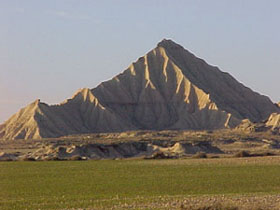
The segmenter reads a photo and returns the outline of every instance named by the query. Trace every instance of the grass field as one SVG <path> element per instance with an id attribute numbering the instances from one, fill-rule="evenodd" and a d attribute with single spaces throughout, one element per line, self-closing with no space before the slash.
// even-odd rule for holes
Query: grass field
<path id="1" fill-rule="evenodd" d="M 149 203 L 160 202 L 160 199 L 177 199 L 190 196 L 216 196 L 223 195 L 227 196 L 244 195 L 275 195 L 280 193 L 280 159 L 276 157 L 271 157 L 267 158 L 259 158 L 235 159 L 231 158 L 223 159 L 208 159 L 204 160 L 198 159 L 172 160 L 118 160 L 84 161 L 14 162 L 0 162 L 0 209 L 38 209 L 107 208 L 117 206 L 125 207 L 127 205 L 140 203 L 149 206 Z"/>

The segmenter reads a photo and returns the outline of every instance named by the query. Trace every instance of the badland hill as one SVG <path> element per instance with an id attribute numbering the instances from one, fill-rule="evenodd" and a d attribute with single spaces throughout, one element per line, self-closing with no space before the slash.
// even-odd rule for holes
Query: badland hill
<path id="1" fill-rule="evenodd" d="M 102 83 L 93 89 L 82 89 L 76 92 L 73 97 L 58 105 L 48 105 L 37 100 L 27 106 L 14 115 L 0 126 L 0 138 L 9 139 L 31 139 L 57 137 L 75 134 L 106 132 L 119 132 L 133 130 L 175 130 L 190 129 L 195 130 L 233 128 L 240 124 L 242 120 L 247 119 L 251 122 L 259 122 L 265 120 L 273 113 L 279 112 L 279 108 L 267 97 L 253 91 L 236 80 L 230 74 L 223 72 L 216 67 L 208 64 L 171 40 L 163 40 L 152 50 L 132 64 L 123 72 L 110 80 Z M 274 118 L 268 122 L 274 123 Z"/>

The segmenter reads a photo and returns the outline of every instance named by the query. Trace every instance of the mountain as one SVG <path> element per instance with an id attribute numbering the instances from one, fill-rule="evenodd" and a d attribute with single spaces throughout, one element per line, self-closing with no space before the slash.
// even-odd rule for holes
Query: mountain
<path id="1" fill-rule="evenodd" d="M 54 105 L 50 106 L 37 100 L 21 110 L 4 123 L 2 128 L 0 131 L 0 137 L 11 139 L 24 139 L 50 137 L 56 137 L 73 134 L 96 132 L 115 132 L 121 130 L 135 129 L 129 125 L 109 110 L 105 109 L 92 94 L 89 89 L 81 89 L 70 99 L 63 103 L 58 105 Z"/>
<path id="2" fill-rule="evenodd" d="M 256 122 L 267 119 L 272 112 L 279 112 L 279 108 L 273 104 L 269 98 L 254 92 L 240 83 L 227 73 L 221 71 L 217 68 L 208 64 L 171 40 L 164 39 L 152 50 L 132 64 L 122 73 L 92 89 L 83 89 L 79 91 L 70 99 L 58 105 L 49 106 L 37 100 L 21 110 L 4 123 L 0 131 L 0 138 L 22 138 L 27 139 L 32 138 L 55 137 L 74 134 L 97 132 L 111 132 L 131 130 L 194 129 L 216 129 L 234 127 L 244 119 Z"/>

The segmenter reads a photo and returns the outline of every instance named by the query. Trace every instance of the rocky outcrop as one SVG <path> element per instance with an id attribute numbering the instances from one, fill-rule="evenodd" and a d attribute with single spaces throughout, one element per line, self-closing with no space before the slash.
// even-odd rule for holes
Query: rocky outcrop
<path id="1" fill-rule="evenodd" d="M 266 123 L 265 122 L 266 127 L 270 128 L 271 131 L 276 134 L 280 134 L 280 114 L 276 113 L 273 113 L 268 119 Z"/>
<path id="2" fill-rule="evenodd" d="M 240 124 L 235 128 L 235 130 L 249 132 L 249 133 L 258 132 L 266 132 L 270 129 L 262 122 L 256 123 L 254 123 L 247 119 L 243 120 L 242 120 Z"/>
<path id="3" fill-rule="evenodd" d="M 33 138 L 56 137 L 65 135 L 98 132 L 111 132 L 133 130 L 193 129 L 215 129 L 235 127 L 244 119 L 248 119 L 253 122 L 264 120 L 273 112 L 279 112 L 278 108 L 267 97 L 254 92 L 237 81 L 227 73 L 221 71 L 216 67 L 211 66 L 201 59 L 196 57 L 179 45 L 170 40 L 163 40 L 152 50 L 132 64 L 127 70 L 108 81 L 102 83 L 94 89 L 83 89 L 79 91 L 70 99 L 58 105 L 49 106 L 37 100 L 10 118 L 0 129 L 0 138 L 13 139 L 22 138 L 26 139 Z"/>
<path id="4" fill-rule="evenodd" d="M 269 131 L 274 134 L 280 134 L 280 114 L 278 113 L 272 113 L 267 120 L 259 123 L 253 123 L 247 119 L 242 121 L 236 128 L 237 130 L 241 130 L 251 132 L 265 132 Z"/>
<path id="5" fill-rule="evenodd" d="M 167 146 L 164 141 L 152 142 L 148 142 L 144 141 L 136 142 L 133 141 L 131 142 L 108 144 L 85 144 L 77 146 L 77 145 L 62 146 L 56 145 L 43 146 L 32 152 L 17 154 L 0 152 L 0 161 L 3 160 L 7 161 L 8 160 L 77 160 L 100 159 L 132 158 L 152 158 L 159 157 L 159 153 L 163 158 L 178 158 L 192 155 L 201 152 L 216 154 L 224 154 L 221 150 L 216 147 L 212 146 L 210 142 L 198 142 L 194 143 L 184 142 L 170 142 Z"/>

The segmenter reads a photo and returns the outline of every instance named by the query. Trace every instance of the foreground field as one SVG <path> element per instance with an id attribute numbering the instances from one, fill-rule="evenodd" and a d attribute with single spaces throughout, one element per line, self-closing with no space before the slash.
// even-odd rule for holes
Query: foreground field
<path id="1" fill-rule="evenodd" d="M 80 208 L 99 209 L 112 208 L 119 209 L 123 208 L 164 209 L 187 209 L 207 204 L 211 205 L 217 201 L 225 205 L 247 207 L 253 204 L 264 209 L 278 209 L 280 200 L 280 157 L 260 157 L 258 158 L 245 158 L 205 159 L 151 160 L 121 160 L 83 161 L 52 161 L 46 162 L 42 161 L 30 162 L 0 162 L 0 209 L 75 209 Z"/>

